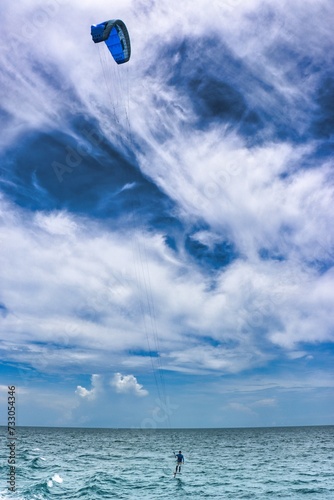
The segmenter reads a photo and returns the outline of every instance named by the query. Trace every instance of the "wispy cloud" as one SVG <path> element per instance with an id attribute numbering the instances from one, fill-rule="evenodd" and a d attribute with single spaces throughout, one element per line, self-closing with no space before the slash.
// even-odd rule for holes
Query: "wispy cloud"
<path id="1" fill-rule="evenodd" d="M 268 407 L 275 406 L 277 403 L 275 398 L 268 398 L 260 400 L 259 400 L 253 403 L 253 406 Z"/>

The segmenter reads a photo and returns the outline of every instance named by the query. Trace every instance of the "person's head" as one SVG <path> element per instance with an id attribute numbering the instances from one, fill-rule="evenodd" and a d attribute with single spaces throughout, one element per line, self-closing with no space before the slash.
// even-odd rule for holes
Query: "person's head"
<path id="1" fill-rule="evenodd" d="M 179 453 L 181 454 L 182 453 L 180 449 Z"/>

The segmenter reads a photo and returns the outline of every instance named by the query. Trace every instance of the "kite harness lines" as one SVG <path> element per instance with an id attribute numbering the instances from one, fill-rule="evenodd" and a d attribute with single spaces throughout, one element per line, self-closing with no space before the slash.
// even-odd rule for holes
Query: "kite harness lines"
<path id="1" fill-rule="evenodd" d="M 128 83 L 128 66 L 122 67 L 117 66 L 128 62 L 131 55 L 131 45 L 128 30 L 124 22 L 118 19 L 113 19 L 91 26 L 91 34 L 93 42 L 99 45 L 99 52 L 103 75 L 105 80 L 107 93 L 113 113 L 114 120 L 110 120 L 109 130 L 115 132 L 114 141 L 118 140 L 118 144 L 122 146 L 122 153 L 128 149 L 129 158 L 132 158 L 134 142 L 132 138 L 129 116 Z M 146 337 L 152 372 L 154 378 L 160 405 L 156 422 L 160 423 L 166 422 L 170 428 L 170 411 L 164 379 L 164 370 L 160 353 L 159 338 L 152 289 L 152 285 L 148 263 L 148 258 L 144 232 L 134 228 L 131 239 L 135 279 L 140 298 L 139 305 L 141 320 L 135 327 L 137 331 L 141 328 Z M 104 42 L 117 65 L 113 64 L 109 55 L 100 42 Z"/>

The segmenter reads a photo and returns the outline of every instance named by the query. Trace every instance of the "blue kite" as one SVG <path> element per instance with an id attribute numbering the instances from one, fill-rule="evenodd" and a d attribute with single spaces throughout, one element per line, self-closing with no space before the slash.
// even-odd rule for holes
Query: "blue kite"
<path id="1" fill-rule="evenodd" d="M 117 19 L 103 22 L 99 24 L 91 26 L 91 33 L 94 43 L 99 43 L 105 41 L 108 48 L 117 64 L 122 64 L 129 61 L 131 53 L 131 47 L 129 34 L 126 26 L 123 21 Z"/>

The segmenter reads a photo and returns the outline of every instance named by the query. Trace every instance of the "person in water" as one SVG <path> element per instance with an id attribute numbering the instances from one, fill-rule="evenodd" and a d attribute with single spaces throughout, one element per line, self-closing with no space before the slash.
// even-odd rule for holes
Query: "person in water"
<path id="1" fill-rule="evenodd" d="M 181 473 L 181 464 L 184 463 L 184 456 L 183 456 L 181 451 L 180 450 L 178 454 L 175 454 L 175 456 L 177 460 L 176 469 L 174 473 L 174 477 L 177 473 L 177 472 Z"/>

